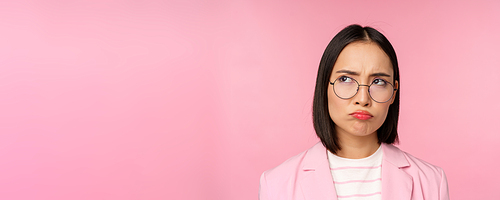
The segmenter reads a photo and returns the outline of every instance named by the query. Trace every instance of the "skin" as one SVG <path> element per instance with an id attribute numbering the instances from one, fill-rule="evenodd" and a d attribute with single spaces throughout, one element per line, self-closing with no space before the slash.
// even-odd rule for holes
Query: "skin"
<path id="1" fill-rule="evenodd" d="M 328 87 L 328 100 L 329 114 L 335 125 L 336 132 L 341 146 L 341 150 L 337 152 L 337 156 L 354 159 L 364 158 L 373 154 L 380 147 L 376 132 L 381 126 L 386 119 L 389 107 L 394 102 L 395 90 L 393 97 L 388 102 L 382 103 L 375 102 L 369 95 L 368 87 L 360 86 L 357 94 L 353 97 L 349 99 L 341 99 L 335 95 L 332 84 Z M 345 47 L 340 54 L 334 66 L 330 79 L 331 83 L 341 76 L 346 76 L 356 79 L 360 85 L 369 85 L 377 78 L 383 79 L 393 84 L 396 89 L 398 88 L 398 82 L 393 80 L 394 74 L 391 62 L 388 56 L 376 43 L 370 42 L 353 42 Z M 356 118 L 350 114 L 358 110 L 367 111 L 373 116 L 370 119 L 362 120 Z"/>

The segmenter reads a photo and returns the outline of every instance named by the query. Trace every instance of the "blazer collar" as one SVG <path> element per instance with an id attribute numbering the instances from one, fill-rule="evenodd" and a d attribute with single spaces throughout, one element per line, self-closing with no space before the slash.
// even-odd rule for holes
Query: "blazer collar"
<path id="1" fill-rule="evenodd" d="M 304 195 L 304 199 L 309 200 L 315 200 L 320 199 L 329 200 L 333 200 L 337 199 L 337 196 L 333 182 L 333 178 L 332 178 L 329 164 L 326 149 L 320 141 L 316 145 L 309 149 L 303 160 L 302 172 L 304 175 L 300 182 L 301 188 Z"/>
<path id="2" fill-rule="evenodd" d="M 300 181 L 301 188 L 304 194 L 304 199 L 337 199 L 337 197 L 331 173 L 327 156 L 327 151 L 321 142 L 319 142 L 308 150 L 304 158 L 302 168 L 303 177 Z M 413 185 L 412 177 L 401 169 L 410 166 L 403 152 L 393 145 L 382 143 L 383 154 L 382 173 L 382 200 L 391 200 L 395 199 L 402 200 L 411 199 L 411 196 Z"/>
<path id="3" fill-rule="evenodd" d="M 384 160 L 392 164 L 393 165 L 398 167 L 401 168 L 410 166 L 410 165 L 403 152 L 398 148 L 390 144 L 382 143 L 382 147 L 384 156 Z"/>
<path id="4" fill-rule="evenodd" d="M 401 200 L 407 200 L 411 199 L 413 184 L 412 176 L 411 176 L 402 169 L 410 166 L 410 165 L 403 152 L 393 145 L 382 143 L 383 154 L 382 169 L 382 200 L 392 200 L 396 199 Z"/>

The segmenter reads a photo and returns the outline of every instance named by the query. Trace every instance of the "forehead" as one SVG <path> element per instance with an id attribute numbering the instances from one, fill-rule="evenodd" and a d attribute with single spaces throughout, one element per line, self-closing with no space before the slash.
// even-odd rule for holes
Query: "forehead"
<path id="1" fill-rule="evenodd" d="M 334 65 L 333 72 L 340 70 L 348 70 L 360 73 L 361 75 L 364 73 L 377 73 L 381 72 L 386 73 L 393 76 L 393 70 L 392 65 L 390 59 L 386 53 L 375 43 L 371 42 L 354 42 L 349 44 L 342 50 L 337 59 Z"/>

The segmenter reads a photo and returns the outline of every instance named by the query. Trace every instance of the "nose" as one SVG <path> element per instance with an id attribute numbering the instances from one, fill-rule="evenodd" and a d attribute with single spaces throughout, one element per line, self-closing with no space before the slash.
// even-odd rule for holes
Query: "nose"
<path id="1" fill-rule="evenodd" d="M 369 85 L 359 85 L 357 93 L 354 97 L 354 102 L 356 105 L 360 105 L 364 107 L 369 106 L 371 103 L 371 98 L 369 94 Z"/>

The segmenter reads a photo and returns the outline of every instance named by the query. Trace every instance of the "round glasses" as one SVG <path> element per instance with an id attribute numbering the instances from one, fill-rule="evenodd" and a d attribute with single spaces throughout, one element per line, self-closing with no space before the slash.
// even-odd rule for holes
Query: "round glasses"
<path id="1" fill-rule="evenodd" d="M 356 80 L 350 77 L 342 76 L 338 78 L 332 83 L 331 81 L 330 83 L 333 87 L 334 92 L 336 96 L 342 99 L 349 99 L 355 96 L 358 91 L 360 86 L 367 86 L 369 93 L 370 97 L 376 102 L 380 103 L 384 103 L 390 100 L 397 89 L 394 89 L 393 85 L 389 82 L 383 79 L 378 78 L 374 79 L 370 85 L 363 85 L 359 84 Z"/>

